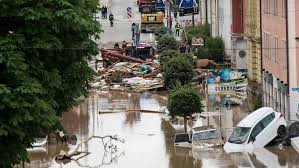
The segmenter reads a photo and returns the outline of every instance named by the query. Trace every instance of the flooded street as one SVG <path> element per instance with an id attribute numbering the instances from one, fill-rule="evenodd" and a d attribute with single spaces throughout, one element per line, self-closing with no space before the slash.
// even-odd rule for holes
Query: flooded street
<path id="1" fill-rule="evenodd" d="M 264 148 L 257 150 L 252 153 L 240 153 L 228 154 L 221 148 L 208 151 L 200 151 L 187 148 L 175 147 L 173 143 L 175 131 L 168 121 L 164 120 L 164 114 L 152 113 L 128 112 L 133 110 L 154 111 L 158 111 L 160 107 L 165 106 L 167 102 L 167 94 L 153 94 L 145 93 L 141 94 L 125 93 L 110 93 L 108 94 L 93 94 L 83 101 L 77 107 L 66 113 L 64 115 L 61 121 L 65 129 L 71 134 L 75 134 L 78 138 L 78 143 L 94 135 L 102 136 L 105 135 L 116 135 L 125 140 L 125 143 L 118 143 L 118 151 L 112 154 L 108 151 L 104 152 L 101 140 L 97 139 L 93 139 L 79 147 L 80 151 L 90 152 L 90 154 L 76 161 L 72 161 L 68 163 L 57 163 L 54 158 L 58 155 L 72 150 L 77 146 L 73 145 L 49 145 L 47 153 L 31 153 L 29 156 L 32 162 L 25 167 L 48 167 L 57 168 L 61 167 L 66 168 L 82 167 L 137 168 L 167 168 L 224 167 L 299 167 L 299 156 L 293 148 L 289 147 L 279 150 L 276 146 Z M 212 112 L 212 110 L 221 112 L 222 116 L 209 117 L 203 120 L 203 124 L 207 124 L 214 125 L 222 131 L 224 138 L 230 134 L 231 128 L 241 120 L 246 115 L 245 111 L 246 105 L 236 106 L 232 106 L 228 109 L 219 105 L 219 101 L 215 101 L 210 98 L 207 102 L 207 110 Z M 223 100 L 217 98 L 215 100 Z"/>

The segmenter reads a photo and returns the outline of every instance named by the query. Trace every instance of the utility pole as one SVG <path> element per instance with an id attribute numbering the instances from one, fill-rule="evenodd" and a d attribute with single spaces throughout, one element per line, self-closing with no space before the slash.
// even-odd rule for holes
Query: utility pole
<path id="1" fill-rule="evenodd" d="M 168 24 L 170 31 L 172 27 L 172 19 L 171 21 L 172 17 L 171 14 L 172 5 L 171 0 L 168 0 L 169 5 L 168 14 L 168 20 L 169 24 Z"/>
<path id="2" fill-rule="evenodd" d="M 194 14 L 196 10 L 196 6 L 197 5 L 193 4 L 193 8 L 192 17 L 192 24 L 193 28 L 195 25 L 194 21 L 195 22 L 194 18 Z"/>

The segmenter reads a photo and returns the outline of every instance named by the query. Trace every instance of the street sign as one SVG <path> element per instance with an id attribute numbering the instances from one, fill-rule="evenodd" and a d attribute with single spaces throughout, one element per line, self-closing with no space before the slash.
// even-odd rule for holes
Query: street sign
<path id="1" fill-rule="evenodd" d="M 128 18 L 131 18 L 133 16 L 132 13 L 132 8 L 131 7 L 127 7 L 127 14 Z"/>
<path id="2" fill-rule="evenodd" d="M 192 40 L 192 46 L 204 46 L 204 42 L 203 38 L 201 38 L 193 37 Z"/>

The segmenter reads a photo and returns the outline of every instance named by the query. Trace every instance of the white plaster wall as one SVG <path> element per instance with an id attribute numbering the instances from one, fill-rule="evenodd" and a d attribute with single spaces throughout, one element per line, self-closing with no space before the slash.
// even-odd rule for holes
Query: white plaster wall
<path id="1" fill-rule="evenodd" d="M 299 92 L 297 91 L 292 91 L 292 88 L 296 88 L 299 87 L 297 84 L 297 78 L 296 51 L 296 42 L 295 38 L 296 34 L 296 23 L 295 12 L 292 12 L 296 10 L 295 7 L 295 0 L 288 0 L 288 29 L 289 49 L 289 53 L 288 58 L 289 56 L 289 65 L 288 69 L 289 75 L 289 79 L 290 101 L 290 105 L 289 109 L 290 113 L 290 120 L 296 120 L 296 113 L 298 109 L 299 99 Z"/>
<path id="2" fill-rule="evenodd" d="M 222 37 L 224 41 L 225 47 L 225 53 L 228 58 L 231 58 L 232 52 L 231 47 L 232 49 L 231 34 L 232 15 L 231 2 L 231 0 L 218 0 L 218 8 L 217 6 L 218 12 L 218 36 Z"/>
<path id="3" fill-rule="evenodd" d="M 239 69 L 247 69 L 247 58 L 248 54 L 247 47 L 247 41 L 244 39 L 238 39 L 236 43 L 238 45 L 234 46 L 232 46 L 236 48 L 236 56 L 235 54 L 236 60 L 236 68 Z M 245 50 L 246 52 L 246 56 L 242 58 L 239 56 L 239 52 L 242 50 Z M 234 56 L 233 54 L 232 56 Z"/>

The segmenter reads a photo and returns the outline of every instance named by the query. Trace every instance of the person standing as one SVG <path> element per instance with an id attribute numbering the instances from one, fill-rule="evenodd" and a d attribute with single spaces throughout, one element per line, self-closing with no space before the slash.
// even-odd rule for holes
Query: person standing
<path id="1" fill-rule="evenodd" d="M 105 19 L 104 15 L 105 11 L 104 8 L 105 10 L 105 6 L 102 6 L 101 10 L 102 18 L 103 19 Z"/>
<path id="2" fill-rule="evenodd" d="M 177 21 L 175 27 L 175 32 L 176 36 L 179 36 L 180 34 L 180 25 Z"/>

